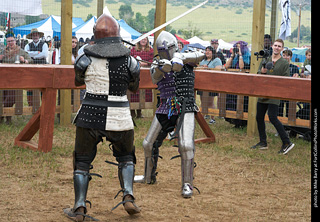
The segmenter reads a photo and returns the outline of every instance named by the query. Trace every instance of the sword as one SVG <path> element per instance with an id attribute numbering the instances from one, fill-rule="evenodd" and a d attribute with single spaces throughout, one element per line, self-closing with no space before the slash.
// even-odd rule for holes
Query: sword
<path id="1" fill-rule="evenodd" d="M 163 24 L 148 32 L 144 34 L 138 38 L 132 41 L 132 42 L 130 43 L 135 45 L 137 43 L 141 40 L 147 37 L 161 29 L 166 26 L 176 21 L 186 15 L 202 6 L 208 2 L 208 0 L 207 0 L 202 3 L 189 10 L 178 16 Z"/>

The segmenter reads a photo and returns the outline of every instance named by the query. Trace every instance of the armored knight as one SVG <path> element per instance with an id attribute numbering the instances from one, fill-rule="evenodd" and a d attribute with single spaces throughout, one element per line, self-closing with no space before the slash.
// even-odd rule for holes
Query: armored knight
<path id="1" fill-rule="evenodd" d="M 192 196 L 193 192 L 193 179 L 194 157 L 195 150 L 194 139 L 195 120 L 194 115 L 198 108 L 195 102 L 194 93 L 194 82 L 195 76 L 192 68 L 204 58 L 204 54 L 199 52 L 183 53 L 178 53 L 178 46 L 176 38 L 168 32 L 162 31 L 159 35 L 156 41 L 156 45 L 160 59 L 155 60 L 150 70 L 153 83 L 158 85 L 158 89 L 160 92 L 160 102 L 150 128 L 143 142 L 145 157 L 145 169 L 143 178 L 136 175 L 135 182 L 143 182 L 148 184 L 152 184 L 156 182 L 156 172 L 159 153 L 159 148 L 166 137 L 168 133 L 172 132 L 176 128 L 174 135 L 178 135 L 178 147 L 181 158 L 181 167 L 182 189 L 181 193 L 184 198 L 188 198 Z"/>
<path id="2" fill-rule="evenodd" d="M 123 45 L 120 35 L 120 28 L 116 20 L 104 13 L 98 18 L 93 30 L 96 41 L 94 45 L 89 45 L 84 48 L 84 54 L 77 58 L 75 65 L 75 85 L 86 85 L 86 93 L 81 106 L 75 118 L 76 130 L 75 149 L 73 155 L 74 170 L 73 175 L 75 198 L 75 202 L 73 208 L 68 208 L 64 210 L 68 217 L 77 221 L 82 221 L 86 218 L 95 219 L 87 214 L 86 202 L 92 204 L 86 200 L 89 182 L 92 176 L 102 176 L 89 172 L 93 167 L 91 164 L 96 155 L 97 149 L 97 144 L 102 141 L 103 137 L 110 141 L 113 153 L 118 163 L 118 175 L 123 196 L 123 200 L 116 206 L 122 204 L 129 215 L 139 213 L 140 209 L 134 204 L 133 185 L 134 173 L 136 160 L 133 142 L 134 136 L 134 128 L 132 119 L 130 113 L 129 103 L 126 95 L 127 89 L 134 91 L 138 89 L 140 77 L 140 67 L 138 62 L 134 58 L 130 56 L 130 50 Z"/>

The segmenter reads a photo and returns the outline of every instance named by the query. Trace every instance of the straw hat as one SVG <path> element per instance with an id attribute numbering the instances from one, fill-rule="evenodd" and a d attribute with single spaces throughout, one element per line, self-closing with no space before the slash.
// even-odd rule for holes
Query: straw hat
<path id="1" fill-rule="evenodd" d="M 39 36 L 40 38 L 44 36 L 44 33 L 43 32 L 39 32 L 37 28 L 33 28 L 33 30 L 32 28 L 30 34 L 27 35 L 27 38 L 30 39 L 32 38 L 32 34 L 35 33 L 39 33 Z"/>

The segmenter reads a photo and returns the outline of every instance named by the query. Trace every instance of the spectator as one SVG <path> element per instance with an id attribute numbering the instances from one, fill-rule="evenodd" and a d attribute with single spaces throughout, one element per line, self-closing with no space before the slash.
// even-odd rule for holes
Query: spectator
<path id="1" fill-rule="evenodd" d="M 304 62 L 301 74 L 302 79 L 303 78 L 311 78 L 311 49 L 307 49 L 309 50 L 306 50 L 305 54 L 306 56 L 306 60 Z"/>
<path id="2" fill-rule="evenodd" d="M 216 53 L 216 54 L 220 59 L 222 63 L 222 65 L 225 65 L 226 63 L 223 53 L 217 48 L 219 48 L 219 44 L 218 39 L 212 39 L 211 41 L 211 45 Z"/>
<path id="3" fill-rule="evenodd" d="M 93 35 L 91 38 L 92 39 L 86 38 L 86 41 L 84 45 L 82 45 L 82 46 L 78 51 L 78 56 L 82 55 L 84 52 L 83 53 L 84 48 L 88 45 L 92 45 L 95 44 L 95 40 Z"/>
<path id="4" fill-rule="evenodd" d="M 150 67 L 150 63 L 154 60 L 153 59 L 153 49 L 150 44 L 149 41 L 148 37 L 146 37 L 136 44 L 136 46 L 131 49 L 131 56 L 132 56 L 137 59 L 140 63 L 141 67 Z M 138 90 L 136 93 L 130 93 L 130 102 L 140 102 L 139 95 L 140 95 Z M 152 102 L 152 90 L 150 89 L 146 89 L 145 92 L 145 101 L 148 102 Z M 136 113 L 135 110 L 131 110 L 131 113 L 132 117 L 143 118 L 141 111 L 141 109 L 137 109 Z M 145 60 L 143 61 L 140 60 Z"/>
<path id="5" fill-rule="evenodd" d="M 264 50 L 268 51 L 269 55 L 272 55 L 272 38 L 269 34 L 265 34 L 264 37 Z"/>
<path id="6" fill-rule="evenodd" d="M 44 32 L 39 32 L 37 28 L 32 28 L 30 34 L 26 35 L 28 39 L 32 38 L 33 41 L 25 46 L 24 50 L 28 53 L 33 60 L 33 63 L 38 64 L 47 64 L 48 50 L 48 46 L 44 41 L 40 41 L 40 37 L 41 39 L 44 35 Z M 28 102 L 29 106 L 33 106 L 33 91 L 29 90 L 28 89 L 27 94 Z"/>
<path id="7" fill-rule="evenodd" d="M 215 68 L 218 69 L 222 69 L 222 63 L 216 52 L 212 46 L 208 46 L 205 50 L 205 58 L 200 62 L 199 67 L 211 68 L 211 69 Z M 209 108 L 216 108 L 214 102 L 214 97 L 219 95 L 218 94 L 218 93 L 209 92 L 209 97 L 205 98 L 203 96 L 203 92 L 201 91 L 197 91 L 197 94 L 200 95 L 201 105 L 203 109 L 205 103 L 208 107 Z M 216 123 L 215 122 L 214 116 L 211 116 L 209 123 L 210 124 Z M 209 117 L 209 115 L 206 115 L 205 118 Z"/>
<path id="8" fill-rule="evenodd" d="M 54 50 L 52 56 L 52 64 L 60 64 L 60 60 L 61 50 L 60 51 L 61 44 L 60 40 L 58 36 L 54 36 L 53 40 L 54 39 L 53 45 L 54 43 Z"/>
<path id="9" fill-rule="evenodd" d="M 77 37 L 73 36 L 72 37 L 72 64 L 74 64 L 76 57 L 77 59 L 78 54 L 79 46 Z"/>
<path id="10" fill-rule="evenodd" d="M 10 32 L 5 35 L 7 44 L 6 48 L 2 51 L 0 53 L 0 63 L 22 63 L 26 64 L 31 63 L 33 62 L 29 54 L 19 47 L 16 43 L 16 41 L 13 33 Z M 4 107 L 12 107 L 15 103 L 15 90 L 3 90 L 3 94 L 1 99 Z M 6 124 L 11 124 L 12 122 L 12 117 L 10 116 L 6 116 Z M 4 123 L 4 118 L 2 115 L 0 118 L 0 123 Z"/>
<path id="11" fill-rule="evenodd" d="M 185 45 L 181 42 L 183 41 L 178 40 L 178 48 L 180 53 L 183 48 L 184 46 Z"/>
<path id="12" fill-rule="evenodd" d="M 85 45 L 84 39 L 81 37 L 79 39 L 79 48 L 80 48 L 84 45 Z"/>
<path id="13" fill-rule="evenodd" d="M 225 68 L 226 66 L 226 69 L 230 68 L 235 69 L 241 69 L 239 70 L 246 69 L 250 69 L 250 62 L 251 56 L 249 50 L 247 46 L 247 42 L 241 41 L 237 41 L 233 46 L 232 50 L 232 54 L 231 56 L 226 63 Z"/>
<path id="14" fill-rule="evenodd" d="M 295 65 L 291 64 L 292 55 L 293 55 L 291 50 L 287 49 L 282 52 L 282 57 L 288 61 L 290 70 L 290 76 L 293 77 L 299 77 L 299 68 Z M 289 101 L 287 100 L 280 100 L 279 111 L 278 117 L 279 116 L 283 116 L 284 106 L 286 103 L 286 117 L 288 117 L 289 107 Z"/>
<path id="15" fill-rule="evenodd" d="M 256 117 L 258 129 L 260 140 L 260 142 L 250 148 L 255 149 L 268 149 L 267 142 L 267 138 L 265 126 L 265 120 L 264 122 L 266 112 L 268 111 L 269 120 L 273 125 L 276 129 L 281 139 L 283 144 L 280 150 L 279 149 L 279 154 L 287 154 L 295 145 L 290 141 L 289 137 L 284 128 L 282 124 L 277 117 L 279 106 L 280 101 L 276 99 L 259 98 L 257 104 L 257 110 Z M 283 76 L 289 76 L 290 74 L 289 64 L 280 54 L 284 47 L 284 43 L 282 39 L 278 39 L 272 44 L 273 51 L 272 55 L 267 59 L 267 63 L 264 68 L 261 61 L 258 71 L 258 74 L 276 75 Z"/>
<path id="16" fill-rule="evenodd" d="M 306 59 L 304 62 L 301 74 L 301 78 L 307 78 L 311 79 L 311 49 L 307 49 L 305 55 L 306 55 Z M 310 118 L 310 103 L 299 102 L 297 105 L 298 105 L 300 109 L 299 110 L 296 114 L 296 117 L 301 119 L 305 119 L 309 120 Z"/>
<path id="17" fill-rule="evenodd" d="M 25 46 L 24 50 L 29 54 L 35 64 L 45 64 L 47 63 L 48 49 L 48 45 L 44 42 L 39 40 L 42 38 L 44 34 L 44 33 L 38 31 L 37 28 L 33 28 L 31 31 L 31 33 L 27 35 L 28 40 L 29 39 L 32 38 L 33 41 Z"/>

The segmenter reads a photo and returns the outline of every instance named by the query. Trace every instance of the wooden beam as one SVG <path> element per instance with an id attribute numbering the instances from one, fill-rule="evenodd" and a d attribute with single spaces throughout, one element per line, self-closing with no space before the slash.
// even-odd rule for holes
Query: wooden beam
<path id="1" fill-rule="evenodd" d="M 99 18 L 103 13 L 104 4 L 104 0 L 97 0 L 97 18 Z"/>
<path id="2" fill-rule="evenodd" d="M 252 43 L 251 52 L 250 73 L 257 73 L 258 68 L 261 61 L 257 61 L 256 56 L 254 56 L 254 52 L 261 50 L 264 46 L 264 38 L 265 20 L 265 16 L 266 0 L 260 0 L 258 1 L 254 1 L 253 7 L 252 28 L 252 37 L 251 41 Z M 247 128 L 247 135 L 252 136 L 257 135 L 256 110 L 257 98 L 255 97 L 249 97 L 248 107 L 249 113 Z"/>
<path id="3" fill-rule="evenodd" d="M 70 65 L 72 64 L 71 60 L 72 50 L 72 1 L 68 0 L 61 0 L 61 64 L 64 65 Z M 61 90 L 60 93 L 60 104 L 61 108 L 60 119 L 60 124 L 65 126 L 71 124 L 71 90 L 67 89 L 69 90 Z"/>

